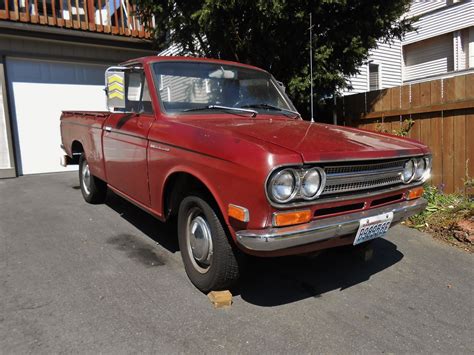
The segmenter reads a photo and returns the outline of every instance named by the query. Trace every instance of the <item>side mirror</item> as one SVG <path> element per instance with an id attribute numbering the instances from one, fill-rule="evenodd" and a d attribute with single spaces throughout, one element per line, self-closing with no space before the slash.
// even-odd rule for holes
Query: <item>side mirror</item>
<path id="1" fill-rule="evenodd" d="M 108 110 L 112 112 L 125 109 L 126 105 L 125 96 L 125 73 L 124 68 L 120 67 L 111 67 L 106 70 L 105 75 L 105 82 L 106 86 L 105 90 L 107 98 L 106 102 Z"/>
<path id="2" fill-rule="evenodd" d="M 216 70 L 208 74 L 210 78 L 223 79 L 235 79 L 236 77 L 236 72 L 232 70 L 224 70 L 221 66 L 221 69 Z"/>
<path id="3" fill-rule="evenodd" d="M 282 92 L 286 92 L 286 88 L 284 84 L 282 83 L 284 82 L 278 81 L 277 82 L 278 86 L 284 91 Z"/>

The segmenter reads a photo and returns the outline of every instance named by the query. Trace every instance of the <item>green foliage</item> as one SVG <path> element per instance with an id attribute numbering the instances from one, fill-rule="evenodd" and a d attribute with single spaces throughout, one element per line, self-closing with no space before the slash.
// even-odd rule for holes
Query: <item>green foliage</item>
<path id="1" fill-rule="evenodd" d="M 415 121 L 410 118 L 411 119 L 406 119 L 398 130 L 394 130 L 393 133 L 395 135 L 403 137 L 406 137 L 411 129 L 415 123 Z"/>
<path id="2" fill-rule="evenodd" d="M 424 197 L 428 202 L 427 208 L 421 213 L 411 218 L 415 228 L 421 228 L 426 227 L 426 224 L 436 216 L 443 215 L 450 215 L 454 216 L 458 213 L 468 212 L 469 207 L 473 207 L 470 201 L 462 195 L 456 194 L 443 194 L 436 186 L 427 185 L 425 188 Z"/>
<path id="3" fill-rule="evenodd" d="M 464 184 L 465 188 L 469 190 L 474 189 L 474 178 L 468 178 L 464 180 Z"/>
<path id="4" fill-rule="evenodd" d="M 285 83 L 289 94 L 299 110 L 306 115 L 309 110 L 309 13 L 313 18 L 313 56 L 314 80 L 316 99 L 321 99 L 333 94 L 337 88 L 341 89 L 348 85 L 345 77 L 358 73 L 358 67 L 366 61 L 369 49 L 375 48 L 378 38 L 388 42 L 395 38 L 400 38 L 406 31 L 411 30 L 414 19 L 400 18 L 409 6 L 411 0 L 394 0 L 390 1 L 376 0 L 306 0 L 300 1 L 282 0 L 133 0 L 138 6 L 138 15 L 147 22 L 153 14 L 157 23 L 154 32 L 155 42 L 158 50 L 167 48 L 172 43 L 179 43 L 185 52 L 192 52 L 199 56 L 211 57 L 237 61 L 261 67 L 273 73 L 277 79 Z"/>
<path id="5" fill-rule="evenodd" d="M 415 121 L 410 118 L 411 119 L 405 119 L 398 130 L 392 130 L 391 134 L 402 137 L 406 137 L 411 129 L 415 123 Z M 378 132 L 385 133 L 390 133 L 386 128 L 385 130 L 383 123 L 377 123 L 375 130 Z"/>
<path id="6" fill-rule="evenodd" d="M 457 223 L 462 220 L 467 220 L 474 217 L 474 201 L 465 194 L 444 194 L 438 187 L 427 185 L 425 187 L 424 197 L 428 202 L 427 208 L 421 213 L 411 217 L 408 221 L 408 225 L 414 228 L 425 231 L 431 232 L 434 236 L 452 243 L 456 244 L 459 240 L 454 236 L 458 228 Z M 467 246 L 472 250 L 472 245 Z"/>

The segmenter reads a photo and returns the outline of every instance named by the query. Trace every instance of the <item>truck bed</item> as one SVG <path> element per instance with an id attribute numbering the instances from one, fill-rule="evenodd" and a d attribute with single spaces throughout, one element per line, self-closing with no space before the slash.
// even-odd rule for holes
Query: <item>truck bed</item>
<path id="1" fill-rule="evenodd" d="M 103 127 L 107 119 L 111 114 L 107 111 L 63 111 L 61 116 L 60 123 L 62 142 L 62 146 L 69 158 L 68 161 L 69 164 L 78 164 L 80 155 L 85 151 L 87 154 L 87 158 L 94 175 L 101 179 L 106 180 L 103 156 L 102 141 Z"/>

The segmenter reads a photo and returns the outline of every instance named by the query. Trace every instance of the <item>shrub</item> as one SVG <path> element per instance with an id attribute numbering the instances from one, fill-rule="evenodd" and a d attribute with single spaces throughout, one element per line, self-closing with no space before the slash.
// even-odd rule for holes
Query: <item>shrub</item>
<path id="1" fill-rule="evenodd" d="M 427 208 L 421 213 L 412 217 L 407 221 L 407 225 L 420 230 L 429 232 L 439 239 L 458 245 L 462 243 L 464 248 L 472 252 L 474 251 L 474 246 L 470 240 L 459 233 L 459 222 L 465 220 L 474 220 L 474 200 L 464 193 L 452 194 L 446 194 L 438 187 L 427 185 L 425 188 L 424 197 L 428 202 Z"/>

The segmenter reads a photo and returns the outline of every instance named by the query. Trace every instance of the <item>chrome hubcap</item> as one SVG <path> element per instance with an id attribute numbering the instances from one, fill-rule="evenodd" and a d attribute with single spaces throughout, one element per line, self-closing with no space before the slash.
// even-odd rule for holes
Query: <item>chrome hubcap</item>
<path id="1" fill-rule="evenodd" d="M 210 227 L 205 219 L 201 215 L 197 215 L 197 210 L 193 213 L 190 213 L 188 221 L 187 245 L 190 256 L 192 256 L 191 260 L 196 270 L 202 273 L 206 273 L 211 263 L 211 259 L 213 252 L 212 240 Z"/>
<path id="2" fill-rule="evenodd" d="M 90 190 L 91 176 L 88 163 L 87 162 L 83 164 L 82 173 L 83 186 L 84 190 L 87 195 L 90 194 Z"/>

